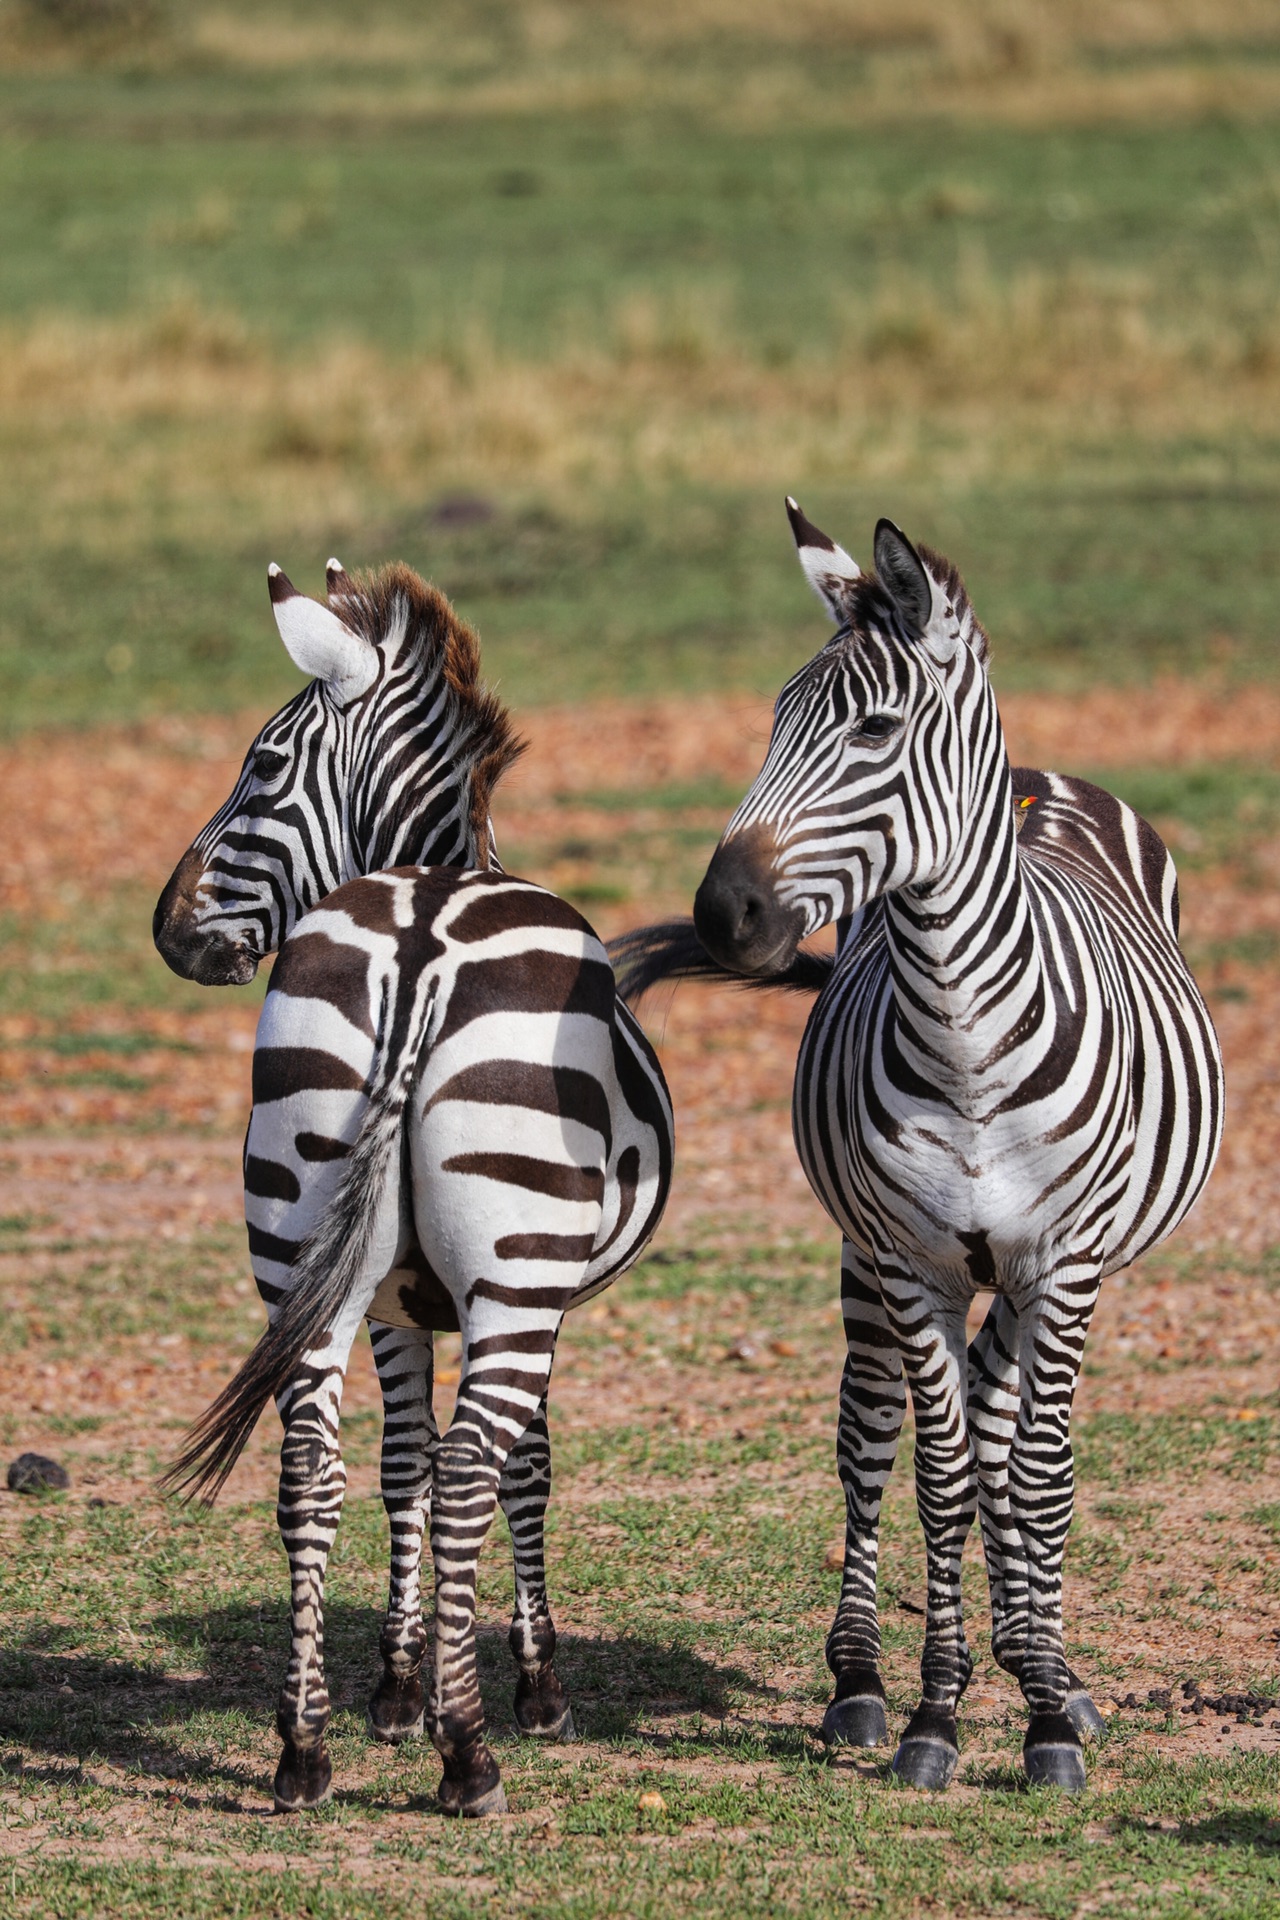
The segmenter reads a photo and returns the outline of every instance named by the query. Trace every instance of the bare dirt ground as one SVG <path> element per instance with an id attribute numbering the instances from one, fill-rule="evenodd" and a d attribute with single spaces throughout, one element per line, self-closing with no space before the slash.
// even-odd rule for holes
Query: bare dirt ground
<path id="1" fill-rule="evenodd" d="M 160 1006 L 127 983 L 147 961 L 144 940 L 75 964 L 108 969 L 108 989 L 80 1005 L 71 969 L 62 1012 L 19 1007 L 0 1025 L 0 1223 L 21 1236 L 21 1255 L 4 1260 L 10 1304 L 26 1313 L 27 1342 L 0 1353 L 0 1399 L 25 1443 L 73 1460 L 86 1499 L 150 1499 L 149 1440 L 204 1406 L 256 1335 L 259 1311 L 247 1278 L 231 1279 L 240 1209 L 238 1164 L 257 1002 L 212 994 Z M 1262 1530 L 1241 1547 L 1241 1514 L 1280 1513 L 1280 1470 L 1266 1447 L 1250 1455 L 1250 1434 L 1269 1428 L 1280 1372 L 1280 1323 L 1266 1250 L 1280 1241 L 1280 973 L 1227 956 L 1204 971 L 1227 1059 L 1230 1116 L 1222 1160 L 1202 1204 L 1172 1247 L 1108 1284 L 1091 1338 L 1076 1420 L 1104 1422 L 1102 1465 L 1081 1493 L 1070 1603 L 1074 1632 L 1107 1651 L 1113 1711 L 1195 1673 L 1241 1689 L 1275 1677 L 1280 1626 L 1280 1533 Z M 694 1363 L 683 1350 L 705 1334 L 705 1304 L 632 1307 L 624 1284 L 583 1315 L 585 1339 L 568 1341 L 557 1367 L 556 1417 L 563 1431 L 589 1433 L 599 1413 L 705 1444 L 748 1440 L 784 1416 L 799 1447 L 829 1435 L 840 1364 L 835 1235 L 808 1193 L 789 1139 L 789 1083 L 806 1002 L 687 987 L 646 1013 L 672 1085 L 680 1131 L 678 1183 L 657 1250 L 773 1248 L 784 1290 L 788 1246 L 829 1249 L 832 1302 L 779 1339 L 744 1294 Z M 509 865 L 580 896 L 603 933 L 684 909 L 729 805 L 708 788 L 743 789 L 760 763 L 770 719 L 764 703 L 729 699 L 534 714 L 526 723 L 532 748 L 499 798 L 499 839 Z M 11 926 L 53 929 L 41 953 L 76 952 L 95 913 L 143 915 L 188 840 L 228 792 L 253 724 L 212 718 L 69 738 L 30 738 L 0 754 L 0 813 L 7 821 L 0 901 Z M 1072 701 L 1022 697 L 1004 703 L 1015 761 L 1063 768 L 1273 761 L 1280 744 L 1280 695 L 1169 685 Z M 213 1281 L 226 1335 L 214 1345 L 183 1330 L 116 1345 L 100 1366 L 46 1336 L 66 1304 L 47 1291 L 86 1263 L 125 1260 L 140 1241 L 171 1252 L 223 1234 L 233 1257 Z M 1280 844 L 1264 842 L 1184 878 L 1184 938 L 1203 947 L 1280 924 L 1275 885 Z M 1155 1756 L 1276 1748 L 1280 1723 L 1272 1714 L 1181 1713 L 1179 1697 L 1138 1714 L 1132 1736 Z M 1143 1420 L 1185 1415 L 1191 1462 L 1151 1499 L 1127 1448 L 1145 1446 Z M 1012 1685 L 987 1667 L 966 1703 L 977 1754 L 1017 1710 Z M 121 1792 L 104 1859 L 147 1850 L 166 1808 Z M 899 1585 L 886 1604 L 915 1619 L 924 1584 L 919 1548 L 898 1546 Z M 239 1474 L 242 1497 L 271 1491 L 275 1437 L 259 1434 Z M 367 1348 L 358 1350 L 347 1394 L 351 1412 L 377 1405 Z M 763 1719 L 795 1717 L 796 1672 L 777 1670 Z M 832 1498 L 830 1477 L 814 1469 L 788 1485 L 786 1498 Z M 585 1521 L 606 1484 L 587 1473 L 568 1494 Z M 68 1407 L 96 1422 L 92 1443 L 66 1434 Z M 890 1650 L 892 1679 L 909 1696 L 910 1658 Z M 575 1631 L 592 1632 L 593 1598 L 576 1594 Z M 440 1375 L 446 1405 L 456 1373 L 446 1341 Z M 258 1787 L 242 1796 L 242 1812 L 267 1804 Z M 17 1831 L 0 1834 L 0 1853 L 22 1848 Z M 374 1487 L 371 1460 L 352 1473 Z M 1117 1514 L 1128 1545 L 1116 1556 Z"/>

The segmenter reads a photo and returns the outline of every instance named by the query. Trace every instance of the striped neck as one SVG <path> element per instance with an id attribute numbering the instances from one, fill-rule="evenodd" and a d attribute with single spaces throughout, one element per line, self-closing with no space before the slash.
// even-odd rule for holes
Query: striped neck
<path id="1" fill-rule="evenodd" d="M 899 1042 L 922 1078 L 944 1091 L 955 1092 L 1007 1078 L 1008 1037 L 1023 1027 L 1041 984 L 1041 949 L 1018 854 L 1011 774 L 993 692 L 981 676 L 981 700 L 968 736 L 976 746 L 959 801 L 960 819 L 947 863 L 927 880 L 905 886 L 885 895 L 885 927 L 899 1018 Z"/>

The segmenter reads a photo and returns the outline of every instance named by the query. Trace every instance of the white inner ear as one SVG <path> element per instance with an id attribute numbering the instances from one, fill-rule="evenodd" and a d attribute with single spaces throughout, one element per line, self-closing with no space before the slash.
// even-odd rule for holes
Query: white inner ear
<path id="1" fill-rule="evenodd" d="M 376 650 L 363 637 L 349 630 L 331 610 L 302 594 L 296 593 L 273 603 L 273 610 L 282 640 L 291 659 L 300 670 L 324 681 L 341 706 L 365 692 L 377 673 Z"/>
<path id="2" fill-rule="evenodd" d="M 929 618 L 921 637 L 921 642 L 939 663 L 950 661 L 956 653 L 960 639 L 958 622 L 948 611 L 946 595 L 926 566 L 925 573 L 930 586 L 931 606 Z"/>

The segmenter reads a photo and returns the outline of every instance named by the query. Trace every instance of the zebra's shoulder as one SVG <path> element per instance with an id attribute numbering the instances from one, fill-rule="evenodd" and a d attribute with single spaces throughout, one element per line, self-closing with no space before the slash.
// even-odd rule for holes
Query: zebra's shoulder
<path id="1" fill-rule="evenodd" d="M 1177 878 L 1173 860 L 1158 833 L 1141 815 L 1109 791 L 1077 777 L 1026 768 L 1011 769 L 1021 857 L 1066 871 L 1089 886 L 1104 905 L 1127 905 L 1155 914 L 1177 940 L 1179 916 Z"/>

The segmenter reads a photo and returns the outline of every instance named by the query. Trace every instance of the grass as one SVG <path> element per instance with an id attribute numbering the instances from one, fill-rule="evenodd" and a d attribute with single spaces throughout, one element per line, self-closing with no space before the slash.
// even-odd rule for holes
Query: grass
<path id="1" fill-rule="evenodd" d="M 8 585 L 0 625 L 9 727 L 151 710 L 269 704 L 293 684 L 267 624 L 261 570 L 273 556 L 313 586 L 331 549 L 353 564 L 399 553 L 436 577 L 482 625 L 489 664 L 520 704 L 608 690 L 774 685 L 821 637 L 779 511 L 788 488 L 861 552 L 881 511 L 957 556 L 996 640 L 1002 685 L 1141 678 L 1162 667 L 1270 674 L 1280 351 L 1274 316 L 1280 237 L 1280 39 L 1261 5 L 1155 7 L 1119 22 L 1108 8 L 961 7 L 815 4 L 793 10 L 492 5 L 350 10 L 120 9 L 111 32 L 58 29 L 52 8 L 0 9 L 0 107 L 11 137 L 0 145 L 0 551 Z"/>
<path id="2" fill-rule="evenodd" d="M 0 1800 L 9 1912 L 21 1915 L 399 1914 L 424 1895 L 446 1915 L 747 1914 L 866 1912 L 877 1916 L 1114 1913 L 1263 1915 L 1280 1885 L 1279 1761 L 1267 1748 L 1206 1748 L 1186 1721 L 1159 1708 L 1120 1711 L 1091 1765 L 1091 1791 L 1078 1803 L 1026 1791 L 1015 1768 L 1022 1719 L 1014 1691 L 967 1715 L 959 1785 L 939 1800 L 894 1790 L 881 1761 L 829 1763 L 813 1736 L 827 1687 L 820 1649 L 839 1581 L 823 1556 L 840 1523 L 828 1427 L 837 1358 L 831 1250 L 793 1242 L 727 1254 L 692 1244 L 647 1261 L 610 1301 L 573 1318 L 566 1333 L 550 1543 L 552 1582 L 581 1742 L 543 1751 L 515 1739 L 504 1628 L 512 1590 L 501 1522 L 483 1558 L 480 1597 L 482 1680 L 514 1814 L 499 1826 L 452 1826 L 432 1814 L 435 1768 L 429 1751 L 373 1749 L 362 1727 L 385 1571 L 385 1524 L 374 1488 L 379 1420 L 357 1388 L 343 1425 L 352 1484 L 331 1572 L 326 1634 L 338 1794 L 317 1817 L 281 1822 L 262 1812 L 273 1747 L 269 1709 L 286 1634 L 286 1593 L 270 1500 L 243 1491 L 210 1515 L 162 1506 L 148 1484 L 181 1426 L 162 1401 L 141 1445 L 125 1411 L 63 1425 L 10 1414 L 5 1444 L 58 1440 L 74 1479 L 70 1494 L 0 1503 Z M 1079 1453 L 1085 1516 L 1069 1549 L 1077 1646 L 1097 1690 L 1177 1685 L 1183 1675 L 1154 1644 L 1171 1609 L 1184 1621 L 1193 1600 L 1171 1598 L 1162 1506 L 1199 1444 L 1206 1483 L 1201 1531 L 1173 1554 L 1184 1581 L 1268 1550 L 1279 1511 L 1176 1414 L 1088 1424 Z M 67 1256 L 53 1288 L 7 1262 L 20 1314 L 51 1293 L 68 1303 L 61 1360 L 135 1366 L 161 1327 L 181 1331 L 179 1354 L 225 1345 L 228 1312 L 249 1312 L 233 1239 L 212 1235 L 181 1248 Z M 923 1562 L 911 1494 L 900 1466 L 885 1510 L 883 1595 L 891 1712 L 910 1707 L 919 1642 Z M 746 1324 L 764 1342 L 784 1331 L 799 1354 L 756 1370 L 722 1359 L 723 1335 Z M 667 1398 L 607 1406 L 621 1355 L 670 1381 Z M 1206 1691 L 1241 1682 L 1229 1649 L 1208 1634 L 1188 1667 Z M 1117 1613 L 1148 1645 L 1119 1652 L 1096 1634 Z M 976 1553 L 966 1579 L 980 1654 L 985 1611 Z M 692 1412 L 704 1430 L 693 1436 L 671 1423 L 670 1404 Z M 1214 1619 L 1211 1589 L 1193 1599 Z"/>

